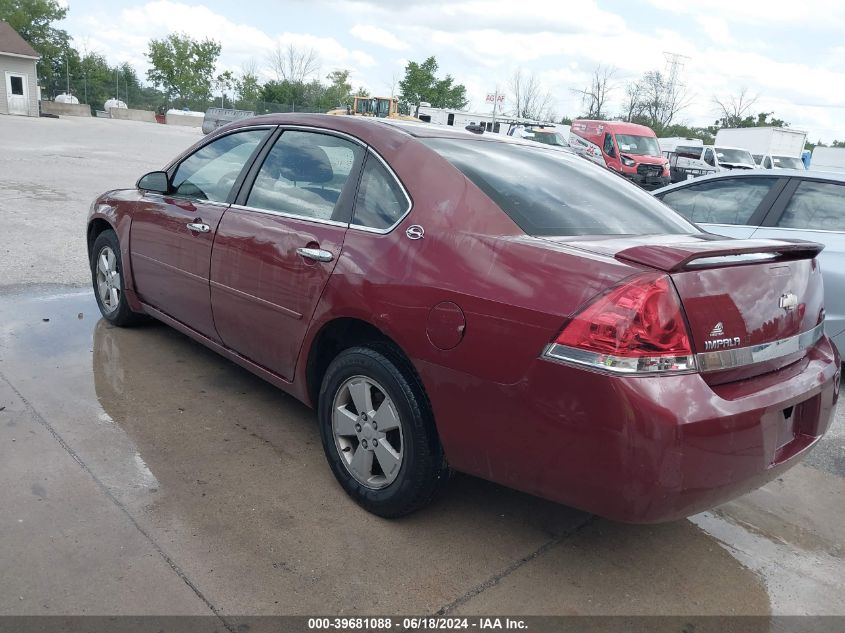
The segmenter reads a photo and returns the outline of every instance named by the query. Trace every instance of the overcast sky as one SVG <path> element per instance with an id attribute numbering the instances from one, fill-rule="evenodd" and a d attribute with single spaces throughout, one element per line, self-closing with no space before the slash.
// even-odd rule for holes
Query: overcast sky
<path id="1" fill-rule="evenodd" d="M 569 3 L 559 1 L 439 0 L 240 0 L 111 0 L 67 0 L 70 11 L 63 24 L 79 47 L 103 53 L 111 63 L 129 61 L 144 75 L 148 65 L 144 55 L 150 38 L 181 30 L 196 38 L 211 37 L 223 44 L 219 67 L 236 71 L 251 60 L 268 79 L 267 56 L 277 42 L 315 48 L 321 58 L 321 76 L 336 68 L 350 69 L 354 87 L 365 86 L 374 94 L 386 95 L 402 76 L 405 63 L 435 55 L 442 69 L 467 87 L 471 110 L 486 111 L 484 96 L 498 88 L 507 93 L 509 78 L 517 67 L 536 74 L 553 97 L 556 115 L 578 115 L 581 103 L 571 90 L 585 88 L 597 63 L 615 67 L 616 90 L 612 94 L 614 114 L 624 96 L 624 83 L 651 69 L 666 70 L 665 52 L 683 54 L 681 75 L 693 102 L 680 116 L 683 122 L 703 126 L 716 119 L 712 96 L 736 94 L 744 87 L 759 98 L 754 111 L 772 111 L 796 128 L 809 131 L 811 141 L 845 139 L 845 8 L 843 0 L 764 0 L 710 0 L 695 3 L 682 0 L 585 0 Z"/>

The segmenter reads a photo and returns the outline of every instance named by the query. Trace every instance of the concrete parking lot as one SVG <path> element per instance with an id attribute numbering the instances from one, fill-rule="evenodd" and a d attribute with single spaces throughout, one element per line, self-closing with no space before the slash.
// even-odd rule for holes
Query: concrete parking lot
<path id="1" fill-rule="evenodd" d="M 101 119 L 24 119 L 0 116 L 0 506 L 0 614 L 372 614 L 786 614 L 845 615 L 845 456 L 845 414 L 840 406 L 832 430 L 810 458 L 761 490 L 690 519 L 659 526 L 620 525 L 466 476 L 456 476 L 445 495 L 431 507 L 398 521 L 380 520 L 357 507 L 336 484 L 323 456 L 313 413 L 295 400 L 167 327 L 153 323 L 132 329 L 115 329 L 100 319 L 89 285 L 83 226 L 89 203 L 101 190 L 130 185 L 144 172 L 159 167 L 200 137 L 199 130 Z"/>

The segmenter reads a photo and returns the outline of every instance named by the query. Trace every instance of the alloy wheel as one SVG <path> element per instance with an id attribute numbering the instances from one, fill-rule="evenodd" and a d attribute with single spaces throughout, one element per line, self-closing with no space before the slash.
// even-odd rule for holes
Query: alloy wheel
<path id="1" fill-rule="evenodd" d="M 101 302 L 107 313 L 111 313 L 118 309 L 120 303 L 122 288 L 120 274 L 117 268 L 117 258 L 112 248 L 108 246 L 104 246 L 98 254 L 96 262 L 96 279 L 97 291 Z"/>
<path id="2" fill-rule="evenodd" d="M 381 489 L 390 485 L 400 473 L 403 457 L 403 436 L 402 425 L 396 406 L 386 391 L 376 380 L 363 376 L 353 376 L 344 382 L 337 391 L 334 399 L 332 413 L 332 431 L 335 445 L 344 465 L 355 480 L 369 489 Z"/>

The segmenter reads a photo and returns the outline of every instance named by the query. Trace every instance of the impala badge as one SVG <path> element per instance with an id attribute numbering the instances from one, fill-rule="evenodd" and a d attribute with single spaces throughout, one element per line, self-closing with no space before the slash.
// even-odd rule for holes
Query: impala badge
<path id="1" fill-rule="evenodd" d="M 414 240 L 418 240 L 424 238 L 424 230 L 422 226 L 418 225 L 411 225 L 406 231 L 406 235 L 409 239 Z"/>
<path id="2" fill-rule="evenodd" d="M 710 340 L 705 341 L 705 351 L 711 351 L 740 346 L 741 340 L 738 336 L 731 338 L 726 338 Z"/>
<path id="3" fill-rule="evenodd" d="M 779 303 L 779 307 L 784 309 L 788 311 L 794 309 L 798 304 L 798 299 L 796 295 L 792 292 L 788 292 L 780 296 Z"/>
<path id="4" fill-rule="evenodd" d="M 710 332 L 709 336 L 714 337 L 723 335 L 724 331 L 724 327 L 721 321 L 714 326 Z"/>

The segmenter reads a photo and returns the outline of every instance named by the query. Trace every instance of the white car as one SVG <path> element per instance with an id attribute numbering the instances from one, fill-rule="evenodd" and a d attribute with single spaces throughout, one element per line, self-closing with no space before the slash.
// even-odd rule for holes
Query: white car
<path id="1" fill-rule="evenodd" d="M 826 332 L 840 350 L 845 350 L 845 174 L 827 173 L 785 169 L 759 170 L 721 173 L 671 185 L 654 191 L 653 194 L 686 218 L 712 233 L 743 239 L 749 238 L 800 239 L 821 243 L 826 246 L 819 257 L 825 288 Z"/>

